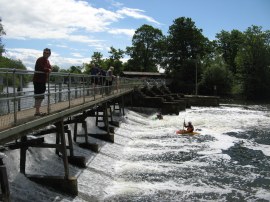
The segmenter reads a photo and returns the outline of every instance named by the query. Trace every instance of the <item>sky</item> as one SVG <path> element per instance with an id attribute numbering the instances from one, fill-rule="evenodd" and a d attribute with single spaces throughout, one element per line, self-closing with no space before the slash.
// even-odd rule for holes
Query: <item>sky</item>
<path id="1" fill-rule="evenodd" d="M 71 66 L 82 66 L 83 63 L 89 63 L 94 52 L 100 52 L 104 58 L 109 57 L 109 53 L 110 47 L 123 50 L 132 45 L 132 37 L 136 29 L 145 24 L 149 25 L 161 30 L 164 35 L 168 35 L 168 31 L 174 20 L 181 17 L 186 17 L 190 18 L 194 21 L 197 28 L 201 29 L 204 36 L 211 40 L 215 39 L 216 34 L 223 30 L 228 31 L 235 29 L 240 31 L 244 31 L 253 25 L 261 26 L 263 31 L 270 30 L 270 0 L 79 0 L 0 0 L 0 16 L 4 30 L 7 34 L 1 37 L 6 51 L 4 55 L 9 58 L 21 60 L 28 69 L 33 70 L 37 58 L 41 56 L 44 48 L 49 48 L 53 51 L 51 57 L 49 58 L 51 65 L 56 65 L 63 69 L 67 69 Z M 124 62 L 129 58 L 125 55 Z"/>

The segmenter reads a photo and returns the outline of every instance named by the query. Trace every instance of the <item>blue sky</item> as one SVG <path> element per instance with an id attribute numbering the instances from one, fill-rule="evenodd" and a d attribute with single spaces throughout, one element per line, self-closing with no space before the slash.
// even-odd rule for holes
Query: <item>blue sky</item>
<path id="1" fill-rule="evenodd" d="M 50 59 L 51 65 L 57 65 L 61 68 L 68 68 L 73 65 L 81 65 L 89 62 L 94 52 L 101 52 L 104 58 L 108 57 L 110 48 L 112 46 L 117 49 L 125 50 L 126 46 L 131 46 L 133 32 L 145 23 L 161 30 L 166 36 L 169 28 L 177 17 L 190 17 L 195 23 L 196 27 L 203 30 L 203 35 L 207 37 L 211 40 L 215 39 L 215 35 L 222 30 L 229 31 L 235 29 L 244 31 L 252 25 L 262 26 L 263 30 L 270 30 L 270 0 L 83 0 L 79 1 L 75 0 L 28 0 L 24 1 L 20 0 L 0 0 L 0 16 L 2 19 L 2 24 L 6 33 L 3 37 L 3 41 L 6 51 L 5 56 L 15 59 L 20 59 L 28 69 L 33 69 L 36 59 L 42 55 L 42 50 L 46 47 L 51 48 L 52 52 Z M 124 60 L 128 59 L 127 55 Z"/>

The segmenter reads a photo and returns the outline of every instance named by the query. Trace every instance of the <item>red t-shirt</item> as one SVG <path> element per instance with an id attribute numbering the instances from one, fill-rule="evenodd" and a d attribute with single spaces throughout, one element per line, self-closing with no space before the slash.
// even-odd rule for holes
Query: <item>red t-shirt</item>
<path id="1" fill-rule="evenodd" d="M 48 78 L 48 74 L 47 74 L 51 68 L 51 67 L 50 63 L 48 59 L 44 57 L 41 57 L 37 59 L 35 66 L 35 71 L 41 71 L 45 73 L 34 73 L 33 82 L 42 83 L 46 83 Z"/>

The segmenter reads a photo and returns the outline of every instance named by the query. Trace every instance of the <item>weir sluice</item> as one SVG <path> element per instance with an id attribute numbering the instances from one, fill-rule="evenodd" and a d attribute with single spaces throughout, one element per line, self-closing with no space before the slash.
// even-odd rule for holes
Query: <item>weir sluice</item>
<path id="1" fill-rule="evenodd" d="M 87 167 L 85 157 L 75 155 L 73 144 L 97 153 L 99 152 L 99 145 L 94 142 L 91 142 L 89 137 L 98 139 L 112 143 L 114 143 L 114 127 L 119 127 L 119 122 L 113 119 L 113 114 L 120 116 L 125 115 L 125 107 L 138 107 L 143 109 L 145 107 L 156 108 L 164 114 L 177 114 L 181 111 L 194 105 L 219 106 L 219 97 L 187 96 L 177 93 L 171 93 L 163 81 L 151 83 L 151 80 L 147 81 L 147 87 L 142 80 L 138 79 L 119 78 L 112 86 L 94 85 L 91 82 L 93 76 L 71 74 L 55 73 L 51 73 L 42 107 L 42 109 L 48 115 L 38 117 L 34 116 L 34 112 L 33 105 L 34 95 L 33 91 L 23 88 L 23 76 L 35 73 L 33 72 L 10 69 L 1 69 L 0 76 L 4 77 L 8 75 L 13 77 L 13 83 L 1 87 L 6 89 L 6 92 L 0 95 L 0 145 L 2 151 L 20 149 L 20 172 L 25 175 L 28 179 L 66 193 L 72 195 L 78 195 L 77 178 L 70 175 L 69 167 L 69 163 L 77 166 L 83 168 Z M 55 149 L 55 154 L 62 158 L 63 164 L 63 175 L 59 176 L 51 175 L 33 175 L 30 173 L 26 173 L 26 166 L 27 162 L 26 155 L 29 147 L 42 148 L 51 148 Z M 10 193 L 7 174 L 3 155 L 0 159 L 0 173 L 1 199 L 4 201 L 10 201 Z M 101 132 L 88 132 L 86 119 L 90 117 L 95 118 L 95 125 Z M 46 135 L 55 133 L 55 143 L 46 142 Z M 69 126 L 73 123 L 73 131 Z M 79 134 L 78 131 L 84 131 Z M 77 130 L 80 128 L 84 130 Z"/>

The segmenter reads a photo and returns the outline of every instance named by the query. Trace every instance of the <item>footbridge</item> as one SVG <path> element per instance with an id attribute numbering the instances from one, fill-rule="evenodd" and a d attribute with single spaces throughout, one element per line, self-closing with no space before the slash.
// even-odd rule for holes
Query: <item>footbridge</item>
<path id="1" fill-rule="evenodd" d="M 86 132 L 82 135 L 85 141 L 80 145 L 95 152 L 99 151 L 98 145 L 88 142 L 88 137 L 86 121 L 86 117 L 96 117 L 96 125 L 103 129 L 105 133 L 99 134 L 92 134 L 92 136 L 102 139 L 106 141 L 114 142 L 113 131 L 111 124 L 118 125 L 112 119 L 112 109 L 119 110 L 119 113 L 124 113 L 124 99 L 130 95 L 135 89 L 142 87 L 144 82 L 138 79 L 119 78 L 115 78 L 111 86 L 106 85 L 106 77 L 77 74 L 52 72 L 48 76 L 47 89 L 44 95 L 41 110 L 45 115 L 43 116 L 35 116 L 34 102 L 35 98 L 32 80 L 34 72 L 15 69 L 0 69 L 0 149 L 20 149 L 20 172 L 25 174 L 29 179 L 46 184 L 54 186 L 56 188 L 73 195 L 77 195 L 77 179 L 69 175 L 68 163 L 73 163 L 82 167 L 86 166 L 84 157 L 77 157 L 73 155 L 73 150 L 71 134 L 73 133 L 73 141 L 77 142 L 77 128 L 80 123 Z M 26 164 L 26 152 L 29 147 L 51 148 L 55 148 L 57 154 L 63 158 L 64 171 L 62 176 L 33 176 L 26 174 L 25 170 Z M 3 201 L 9 201 L 9 193 L 8 182 L 4 163 L 1 157 L 0 162 L 0 178 L 2 194 L 0 195 Z M 44 137 L 50 133 L 56 133 L 56 139 L 55 143 L 46 143 Z M 76 131 L 69 131 L 68 124 L 75 124 Z"/>

